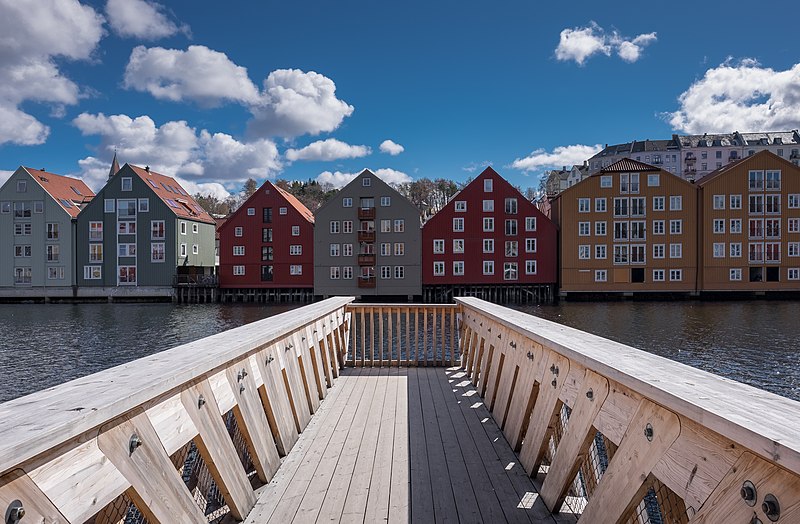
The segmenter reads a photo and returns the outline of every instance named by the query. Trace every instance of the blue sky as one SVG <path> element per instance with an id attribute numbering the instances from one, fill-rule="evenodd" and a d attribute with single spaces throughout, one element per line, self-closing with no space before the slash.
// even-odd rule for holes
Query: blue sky
<path id="1" fill-rule="evenodd" d="M 769 9 L 755 10 L 696 3 L 689 9 L 663 3 L 658 10 L 611 2 L 574 2 L 567 7 L 529 2 L 291 2 L 108 0 L 0 0 L 0 171 L 0 179 L 21 164 L 85 178 L 96 190 L 103 181 L 115 146 L 121 159 L 178 177 L 189 189 L 220 194 L 237 191 L 246 178 L 316 179 L 341 183 L 366 166 L 393 182 L 423 177 L 463 180 L 488 163 L 520 187 L 535 186 L 543 170 L 585 160 L 598 145 L 684 133 L 782 130 L 800 127 L 800 70 L 793 18 Z"/>

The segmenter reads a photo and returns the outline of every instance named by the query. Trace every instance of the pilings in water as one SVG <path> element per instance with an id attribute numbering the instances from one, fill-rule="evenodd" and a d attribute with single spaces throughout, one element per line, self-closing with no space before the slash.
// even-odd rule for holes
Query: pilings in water
<path id="1" fill-rule="evenodd" d="M 439 285 L 423 287 L 423 302 L 428 303 L 451 303 L 455 297 L 469 296 L 496 303 L 536 304 L 551 303 L 555 300 L 555 286 L 551 284 L 541 284 L 537 285 Z"/>

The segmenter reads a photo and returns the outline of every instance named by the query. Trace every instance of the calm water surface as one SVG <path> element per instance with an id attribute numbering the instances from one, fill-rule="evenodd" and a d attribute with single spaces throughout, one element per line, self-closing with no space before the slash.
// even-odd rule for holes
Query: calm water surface
<path id="1" fill-rule="evenodd" d="M 0 305 L 0 376 L 5 377 L 0 386 L 0 402 L 35 391 L 288 310 L 293 306 L 232 305 L 226 304 L 190 305 L 154 304 Z M 521 308 L 527 312 L 599 335 L 795 399 L 800 401 L 800 302 L 666 302 L 564 303 L 559 305 Z"/>

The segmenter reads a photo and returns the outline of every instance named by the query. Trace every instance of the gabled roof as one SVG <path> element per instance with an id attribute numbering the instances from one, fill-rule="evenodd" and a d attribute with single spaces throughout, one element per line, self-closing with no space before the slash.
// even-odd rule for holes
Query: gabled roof
<path id="1" fill-rule="evenodd" d="M 292 194 L 285 190 L 275 185 L 270 182 L 267 182 L 279 192 L 295 210 L 299 212 L 301 216 L 311 223 L 314 223 L 314 216 L 312 212 L 301 202 Z"/>
<path id="2" fill-rule="evenodd" d="M 783 158 L 782 158 L 767 150 L 762 150 L 750 156 L 743 157 L 725 165 L 713 171 L 696 181 L 697 186 L 702 186 L 708 183 L 712 180 L 727 173 L 733 169 L 749 161 L 767 156 L 773 161 L 777 161 L 793 169 L 799 169 L 794 164 Z"/>
<path id="3" fill-rule="evenodd" d="M 641 162 L 627 158 L 622 159 L 613 163 L 597 172 L 595 176 L 602 173 L 611 172 L 631 172 L 654 171 L 661 171 L 660 168 Z"/>
<path id="4" fill-rule="evenodd" d="M 61 206 L 71 217 L 76 218 L 81 209 L 81 206 L 91 201 L 95 194 L 82 180 L 75 178 L 50 173 L 43 170 L 24 167 L 22 168 Z"/>
<path id="5" fill-rule="evenodd" d="M 217 224 L 214 220 L 174 178 L 143 168 L 126 163 L 120 171 L 124 171 L 126 166 L 142 179 L 149 189 L 157 195 L 169 208 L 176 216 L 196 221 L 212 224 Z"/>

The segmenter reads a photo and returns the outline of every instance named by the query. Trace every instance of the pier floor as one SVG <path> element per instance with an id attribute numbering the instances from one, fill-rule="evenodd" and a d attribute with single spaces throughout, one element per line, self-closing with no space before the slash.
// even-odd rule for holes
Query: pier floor
<path id="1" fill-rule="evenodd" d="M 461 370 L 439 368 L 349 368 L 345 370 L 270 483 L 260 490 L 258 502 L 246 520 L 246 524 L 333 522 L 556 522 L 544 506 L 528 476 L 475 390 Z"/>

